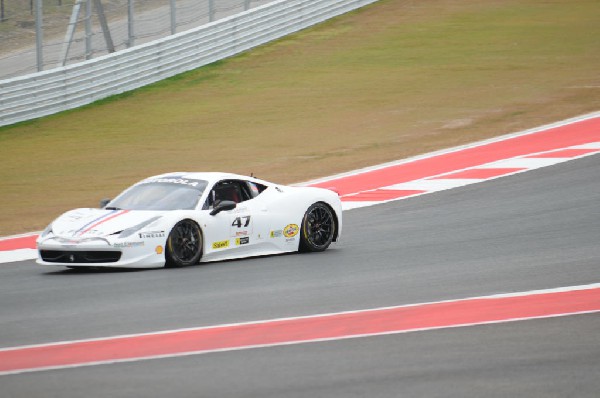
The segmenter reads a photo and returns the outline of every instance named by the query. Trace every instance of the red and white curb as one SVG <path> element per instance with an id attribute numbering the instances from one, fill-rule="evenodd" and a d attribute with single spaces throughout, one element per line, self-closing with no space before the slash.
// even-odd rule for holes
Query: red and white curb
<path id="1" fill-rule="evenodd" d="M 342 205 L 344 210 L 375 205 L 385 202 L 394 201 L 464 186 L 525 172 L 600 153 L 600 141 L 587 144 L 512 158 L 484 164 L 476 167 L 453 171 L 447 173 L 383 187 L 342 196 Z"/>
<path id="2" fill-rule="evenodd" d="M 413 197 L 459 187 L 528 171 L 600 153 L 600 111 L 590 114 L 548 125 L 471 144 L 341 174 L 301 184 L 332 189 L 340 194 L 344 211 Z M 21 261 L 36 258 L 35 241 L 37 233 L 26 235 L 0 238 L 0 263 Z"/>
<path id="3" fill-rule="evenodd" d="M 35 242 L 39 233 L 39 232 L 28 234 L 18 235 L 0 238 L 0 263 L 4 263 L 30 260 L 37 257 L 36 243 Z"/>
<path id="4" fill-rule="evenodd" d="M 600 153 L 600 112 L 594 113 L 533 129 L 459 147 L 342 174 L 302 184 L 333 189 L 341 195 L 344 210 L 399 200 L 494 179 Z"/>
<path id="5" fill-rule="evenodd" d="M 0 348 L 0 376 L 12 374 L 58 369 L 204 354 L 218 352 L 330 341 L 364 337 L 519 321 L 600 312 L 600 284 L 585 285 L 434 302 L 287 318 L 136 334 L 84 340 L 56 342 L 26 346 Z"/>

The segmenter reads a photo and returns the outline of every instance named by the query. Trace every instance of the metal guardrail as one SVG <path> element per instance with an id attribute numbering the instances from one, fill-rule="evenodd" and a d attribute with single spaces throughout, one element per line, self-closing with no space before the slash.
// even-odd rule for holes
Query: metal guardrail
<path id="1" fill-rule="evenodd" d="M 371 3 L 378 0 L 280 0 L 194 29 L 115 53 L 80 63 L 24 76 L 0 81 L 0 126 L 8 125 L 79 107 L 110 96 L 132 90 L 231 56 Z"/>

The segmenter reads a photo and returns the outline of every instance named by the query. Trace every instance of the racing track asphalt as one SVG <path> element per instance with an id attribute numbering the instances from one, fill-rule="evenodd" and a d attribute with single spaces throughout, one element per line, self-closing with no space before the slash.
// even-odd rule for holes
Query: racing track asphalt
<path id="1" fill-rule="evenodd" d="M 0 347 L 11 346 L 343 311 L 595 283 L 599 282 L 600 236 L 600 156 L 592 156 L 551 167 L 429 195 L 346 212 L 343 241 L 325 253 L 281 256 L 209 264 L 182 269 L 123 272 L 76 272 L 41 268 L 30 261 L 0 265 Z M 209 354 L 3 376 L 0 380 L 0 396 L 120 397 L 143 396 L 209 397 L 486 396 L 598 396 L 600 367 L 600 318 L 597 313 L 508 323 Z"/>

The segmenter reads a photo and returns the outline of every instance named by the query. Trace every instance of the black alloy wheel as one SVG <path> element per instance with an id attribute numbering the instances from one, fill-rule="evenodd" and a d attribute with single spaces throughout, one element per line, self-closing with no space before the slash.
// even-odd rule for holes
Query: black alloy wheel
<path id="1" fill-rule="evenodd" d="M 300 251 L 309 252 L 318 252 L 326 250 L 332 242 L 335 235 L 336 227 L 336 221 L 333 212 L 329 206 L 322 202 L 317 202 L 309 207 L 304 216 L 302 223 L 300 247 Z"/>
<path id="2" fill-rule="evenodd" d="M 202 234 L 198 225 L 192 220 L 187 219 L 179 222 L 174 226 L 168 237 L 166 247 L 166 267 L 170 268 L 187 266 L 196 264 L 200 259 L 202 252 L 203 243 Z"/>

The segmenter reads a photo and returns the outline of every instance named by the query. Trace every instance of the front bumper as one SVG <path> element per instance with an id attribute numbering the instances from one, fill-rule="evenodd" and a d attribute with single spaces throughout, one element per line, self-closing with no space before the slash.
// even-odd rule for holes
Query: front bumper
<path id="1" fill-rule="evenodd" d="M 37 245 L 38 251 L 37 263 L 41 265 L 49 265 L 73 267 L 103 267 L 126 268 L 152 268 L 163 267 L 165 263 L 164 249 L 165 240 L 157 238 L 132 241 L 117 239 L 94 238 L 82 240 L 75 240 L 53 236 L 38 239 Z"/>

